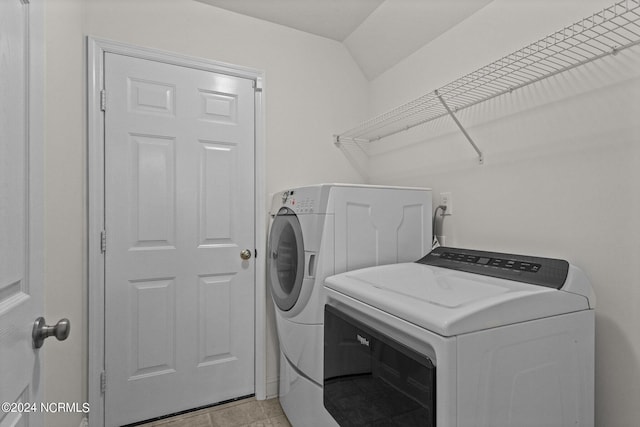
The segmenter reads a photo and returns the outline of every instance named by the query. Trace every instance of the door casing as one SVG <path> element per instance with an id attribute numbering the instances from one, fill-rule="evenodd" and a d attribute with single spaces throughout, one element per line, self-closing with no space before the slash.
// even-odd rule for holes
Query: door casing
<path id="1" fill-rule="evenodd" d="M 257 258 L 255 268 L 255 387 L 256 399 L 266 399 L 266 299 L 264 249 L 266 245 L 266 230 L 267 224 L 265 160 L 264 87 L 264 73 L 260 70 L 192 57 L 88 36 L 87 41 L 87 99 L 88 183 L 87 187 L 88 219 L 88 346 L 88 399 L 91 407 L 90 420 L 91 425 L 104 426 L 104 396 L 102 392 L 101 375 L 104 369 L 104 313 L 105 266 L 102 248 L 102 233 L 104 226 L 104 115 L 101 109 L 101 91 L 104 87 L 104 53 L 115 53 L 165 63 L 250 79 L 256 81 L 255 103 L 255 222 Z"/>

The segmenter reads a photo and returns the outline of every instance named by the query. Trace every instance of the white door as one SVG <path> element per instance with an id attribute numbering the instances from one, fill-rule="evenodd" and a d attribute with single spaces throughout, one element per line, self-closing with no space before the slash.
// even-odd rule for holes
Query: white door
<path id="1" fill-rule="evenodd" d="M 106 226 L 105 331 L 105 426 L 118 426 L 254 393 L 254 260 L 240 257 L 254 254 L 254 81 L 190 68 L 110 53 L 105 53 L 105 222 Z"/>
<path id="2" fill-rule="evenodd" d="M 42 200 L 41 125 L 39 114 L 32 114 L 33 108 L 40 108 L 43 99 L 37 98 L 38 106 L 29 103 L 29 95 L 43 95 L 35 86 L 42 70 L 29 71 L 29 64 L 36 59 L 30 52 L 41 52 L 40 39 L 33 36 L 41 22 L 33 18 L 33 6 L 21 0 L 1 0 L 0 5 L 0 404 L 0 426 L 43 426 L 39 403 L 42 397 L 42 350 L 33 349 L 31 336 L 34 320 L 43 314 L 42 251 Z M 31 412 L 34 403 L 37 412 Z"/>

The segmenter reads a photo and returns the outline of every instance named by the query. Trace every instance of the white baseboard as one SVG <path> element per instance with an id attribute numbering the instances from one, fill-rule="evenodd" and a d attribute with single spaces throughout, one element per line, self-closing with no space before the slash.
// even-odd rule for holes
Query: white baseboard
<path id="1" fill-rule="evenodd" d="M 269 399 L 278 397 L 278 379 L 277 377 L 275 378 L 267 378 L 266 385 L 266 398 Z"/>

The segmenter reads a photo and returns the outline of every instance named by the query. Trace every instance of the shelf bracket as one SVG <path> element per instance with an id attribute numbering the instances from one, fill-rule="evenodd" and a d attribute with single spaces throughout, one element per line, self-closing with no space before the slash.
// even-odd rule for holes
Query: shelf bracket
<path id="1" fill-rule="evenodd" d="M 483 153 L 481 151 L 467 132 L 458 119 L 455 114 L 450 108 L 439 93 L 438 90 L 433 91 L 437 97 L 450 116 L 463 134 L 468 141 L 472 146 L 478 155 L 480 165 L 484 163 L 484 159 Z"/>

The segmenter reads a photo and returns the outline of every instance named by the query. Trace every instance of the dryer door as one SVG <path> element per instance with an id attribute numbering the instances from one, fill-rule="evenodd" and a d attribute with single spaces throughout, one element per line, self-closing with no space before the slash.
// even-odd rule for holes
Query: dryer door
<path id="1" fill-rule="evenodd" d="M 272 224 L 269 242 L 269 249 L 267 270 L 268 281 L 274 301 L 281 310 L 288 311 L 294 306 L 298 299 L 302 287 L 304 271 L 304 249 L 302 231 L 298 218 L 293 211 L 287 208 L 282 208 L 275 217 Z"/>

